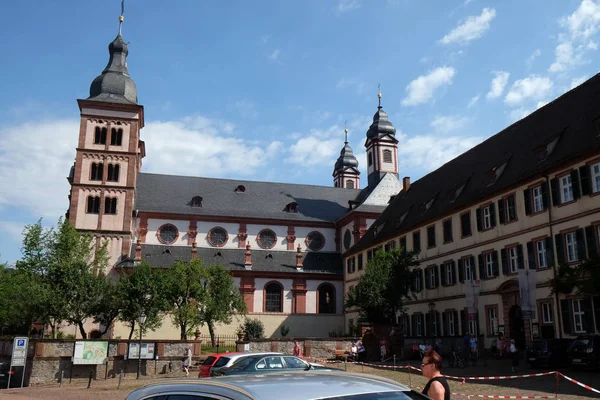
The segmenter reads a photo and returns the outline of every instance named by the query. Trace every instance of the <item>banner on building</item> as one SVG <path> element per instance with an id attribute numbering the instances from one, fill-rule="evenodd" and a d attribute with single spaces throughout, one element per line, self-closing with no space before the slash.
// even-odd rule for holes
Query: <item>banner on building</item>
<path id="1" fill-rule="evenodd" d="M 480 289 L 480 280 L 472 280 L 470 281 L 465 281 L 465 290 L 467 310 L 469 315 L 477 314 L 478 310 L 478 304 Z"/>
<path id="2" fill-rule="evenodd" d="M 536 308 L 536 271 L 529 269 L 519 269 L 518 276 L 520 295 L 520 306 L 522 313 L 524 319 L 532 319 Z"/>

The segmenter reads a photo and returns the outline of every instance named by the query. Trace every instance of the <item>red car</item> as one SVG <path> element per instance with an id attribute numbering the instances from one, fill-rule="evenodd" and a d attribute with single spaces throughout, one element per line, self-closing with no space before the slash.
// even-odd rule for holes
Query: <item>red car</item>
<path id="1" fill-rule="evenodd" d="M 211 377 L 210 372 L 212 367 L 218 367 L 226 365 L 229 360 L 229 356 L 234 355 L 243 354 L 239 352 L 230 352 L 226 353 L 217 354 L 210 356 L 204 361 L 200 367 L 200 369 L 198 377 Z"/>

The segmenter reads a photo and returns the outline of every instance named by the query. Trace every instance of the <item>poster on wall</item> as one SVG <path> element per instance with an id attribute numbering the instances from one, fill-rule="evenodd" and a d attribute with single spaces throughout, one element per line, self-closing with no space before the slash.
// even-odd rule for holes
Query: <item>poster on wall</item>
<path id="1" fill-rule="evenodd" d="M 87 365 L 102 364 L 106 363 L 108 356 L 108 341 L 77 341 L 75 343 L 73 357 L 73 364 L 80 365 Z"/>
<path id="2" fill-rule="evenodd" d="M 156 348 L 155 343 L 142 342 L 141 347 L 141 359 L 155 359 L 155 350 Z M 128 359 L 140 359 L 139 352 L 139 343 L 131 342 L 129 344 Z"/>
<path id="3" fill-rule="evenodd" d="M 465 281 L 464 288 L 465 286 L 466 304 L 469 315 L 473 315 L 477 313 L 478 309 L 478 304 L 480 288 L 480 281 L 478 280 Z"/>
<path id="4" fill-rule="evenodd" d="M 532 319 L 536 306 L 535 289 L 536 291 L 536 275 L 535 270 L 531 270 L 519 269 L 518 279 L 520 294 L 520 303 L 523 319 Z"/>

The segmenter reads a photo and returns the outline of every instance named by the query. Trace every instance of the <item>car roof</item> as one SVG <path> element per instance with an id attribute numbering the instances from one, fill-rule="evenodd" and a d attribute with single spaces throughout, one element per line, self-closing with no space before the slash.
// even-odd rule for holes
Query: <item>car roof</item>
<path id="1" fill-rule="evenodd" d="M 207 379 L 187 380 L 171 380 L 159 381 L 134 391 L 128 396 L 126 400 L 135 400 L 146 396 L 172 392 L 201 392 L 218 394 L 231 397 L 234 393 L 236 398 L 245 397 L 249 399 L 272 400 L 279 400 L 281 396 L 280 389 L 285 387 L 286 400 L 302 400 L 372 393 L 399 391 L 411 391 L 408 387 L 392 380 L 371 375 L 345 372 L 319 371 L 303 372 L 293 372 L 227 376 Z"/>
<path id="2" fill-rule="evenodd" d="M 281 356 L 285 355 L 285 354 L 278 352 L 250 352 L 246 353 L 238 353 L 231 357 L 231 359 L 237 359 L 245 357 L 262 356 L 267 356 L 271 355 L 276 356 Z"/>
<path id="3" fill-rule="evenodd" d="M 237 352 L 227 352 L 229 353 L 225 353 L 213 354 L 212 357 L 215 357 L 216 361 L 217 360 L 222 357 L 230 357 L 234 355 L 238 355 L 243 354 L 245 353 Z"/>

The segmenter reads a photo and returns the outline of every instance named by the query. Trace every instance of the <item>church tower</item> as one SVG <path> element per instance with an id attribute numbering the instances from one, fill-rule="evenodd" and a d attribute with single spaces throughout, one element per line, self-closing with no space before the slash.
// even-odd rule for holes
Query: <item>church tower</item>
<path id="1" fill-rule="evenodd" d="M 136 86 L 129 76 L 126 59 L 128 52 L 128 46 L 121 34 L 123 11 L 119 19 L 119 35 L 108 45 L 109 61 L 102 73 L 91 82 L 89 98 L 78 100 L 80 112 L 80 129 L 75 161 L 68 179 L 71 185 L 69 199 L 70 203 L 67 217 L 76 229 L 93 233 L 98 248 L 107 240 L 111 265 L 115 265 L 123 255 L 129 255 L 133 237 L 133 213 L 136 178 L 142 164 L 142 159 L 145 155 L 144 143 L 140 138 L 140 131 L 144 125 L 144 109 L 138 102 Z"/>
<path id="2" fill-rule="evenodd" d="M 354 189 L 360 189 L 360 172 L 358 168 L 358 162 L 351 148 L 348 143 L 347 136 L 348 131 L 346 127 L 344 130 L 345 136 L 345 140 L 344 145 L 335 164 L 333 174 L 335 187 Z"/>
<path id="3" fill-rule="evenodd" d="M 372 123 L 367 132 L 367 138 L 365 144 L 367 155 L 368 187 L 374 188 L 387 173 L 393 174 L 398 177 L 397 145 L 398 141 L 395 137 L 396 129 L 389 120 L 386 112 L 382 109 L 381 102 L 381 92 L 378 92 L 378 111 L 374 114 Z"/>

